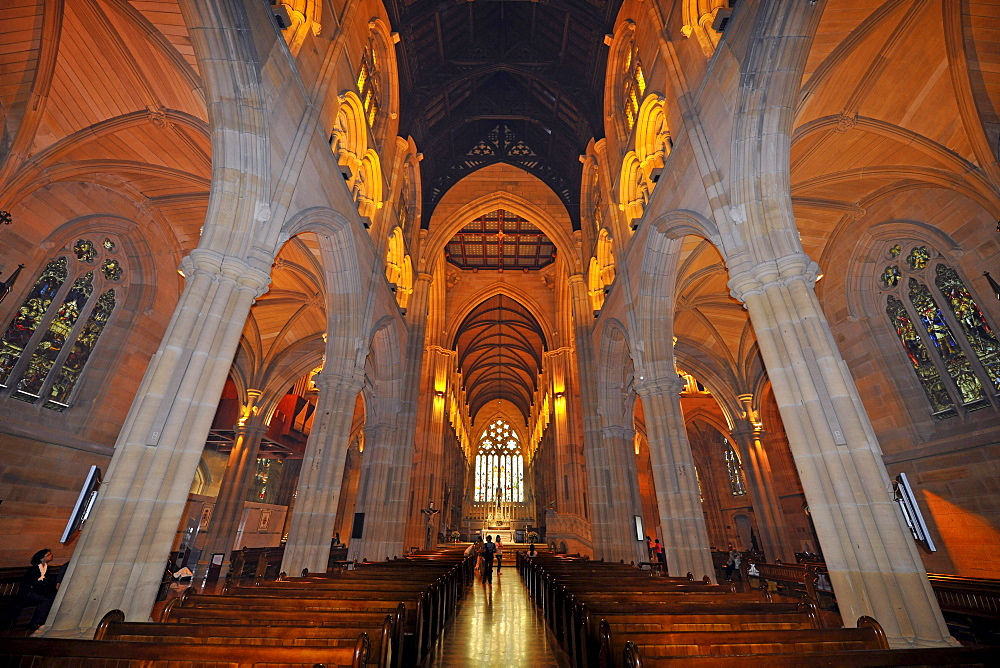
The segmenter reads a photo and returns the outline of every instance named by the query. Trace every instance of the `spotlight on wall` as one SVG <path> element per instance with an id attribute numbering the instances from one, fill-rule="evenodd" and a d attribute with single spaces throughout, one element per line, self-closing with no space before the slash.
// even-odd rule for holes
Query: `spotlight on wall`
<path id="1" fill-rule="evenodd" d="M 996 280 L 993 279 L 988 271 L 984 271 L 983 274 L 986 277 L 989 284 L 994 293 L 995 297 L 1000 301 L 1000 284 L 998 284 Z"/>
<path id="2" fill-rule="evenodd" d="M 18 266 L 7 280 L 0 283 L 0 302 L 2 302 L 6 296 L 10 293 L 18 276 L 25 265 L 20 263 Z"/>
<path id="3" fill-rule="evenodd" d="M 556 399 L 560 399 L 565 398 L 565 392 L 557 392 L 553 394 Z"/>
<path id="4" fill-rule="evenodd" d="M 436 391 L 435 392 L 435 396 L 442 398 L 445 396 L 445 392 L 442 390 L 438 390 Z"/>

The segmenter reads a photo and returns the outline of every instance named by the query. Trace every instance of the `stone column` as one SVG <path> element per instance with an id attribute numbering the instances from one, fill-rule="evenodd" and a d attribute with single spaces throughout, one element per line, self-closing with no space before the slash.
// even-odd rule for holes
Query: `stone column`
<path id="1" fill-rule="evenodd" d="M 588 466 L 589 488 L 593 496 L 591 500 L 591 519 L 595 558 L 613 562 L 638 563 L 647 559 L 645 541 L 637 540 L 634 517 L 642 514 L 634 452 L 635 430 L 622 426 L 607 426 L 601 429 L 600 444 L 589 449 Z"/>
<path id="2" fill-rule="evenodd" d="M 152 359 L 121 432 L 90 520 L 85 527 L 49 617 L 49 636 L 90 638 L 100 618 L 111 609 L 121 609 L 129 620 L 148 620 L 200 458 L 250 307 L 270 282 L 268 275 L 239 260 L 204 249 L 196 249 L 181 264 L 188 281 L 156 355 Z"/>
<path id="3" fill-rule="evenodd" d="M 684 385 L 678 376 L 636 382 L 636 390 L 642 399 L 657 503 L 660 515 L 660 533 L 670 575 L 682 576 L 691 571 L 697 579 L 707 575 L 714 580 L 715 576 L 693 458 L 687 435 L 679 394 Z"/>
<path id="4" fill-rule="evenodd" d="M 552 443 L 556 449 L 555 458 L 557 463 L 556 476 L 556 511 L 563 514 L 570 514 L 583 518 L 583 491 L 586 487 L 586 475 L 582 461 L 580 444 L 582 437 L 577 414 L 580 409 L 579 395 L 572 368 L 576 363 L 576 356 L 571 348 L 561 348 L 544 354 L 552 381 L 551 386 L 555 402 L 552 422 L 548 428 L 554 436 Z"/>
<path id="5" fill-rule="evenodd" d="M 455 352 L 438 346 L 426 346 L 418 411 L 420 428 L 414 435 L 414 461 L 411 485 L 414 500 L 411 508 L 404 546 L 418 546 L 424 549 L 432 548 L 436 545 L 444 511 L 444 448 L 445 442 L 447 391 L 449 371 L 454 363 Z M 427 543 L 428 516 L 422 512 L 432 502 L 439 513 L 433 517 L 429 547 Z"/>
<path id="6" fill-rule="evenodd" d="M 351 540 L 348 556 L 350 560 L 380 561 L 402 556 L 404 552 L 403 538 L 406 525 L 410 469 L 408 460 L 404 467 L 397 454 L 400 429 L 391 421 L 391 416 L 383 416 L 376 412 L 376 416 L 384 421 L 365 426 L 365 448 L 355 513 L 364 513 L 363 538 Z"/>
<path id="7" fill-rule="evenodd" d="M 773 473 L 763 441 L 765 432 L 756 412 L 752 408 L 752 395 L 746 394 L 737 397 L 744 408 L 745 421 L 732 433 L 733 441 L 738 447 L 744 470 L 748 477 L 748 491 L 752 500 L 761 540 L 761 548 L 770 564 L 780 559 L 786 563 L 794 561 L 795 550 L 790 538 L 779 498 L 775 488 Z"/>
<path id="8" fill-rule="evenodd" d="M 263 416 L 253 413 L 254 405 L 261 395 L 260 390 L 247 390 L 248 400 L 239 423 L 236 427 L 236 436 L 230 455 L 208 529 L 206 541 L 194 578 L 196 582 L 203 581 L 208 572 L 212 554 L 221 553 L 225 555 L 219 577 L 225 579 L 230 567 L 233 545 L 243 513 L 248 487 L 253 475 L 261 441 L 268 428 L 263 422 Z"/>
<path id="9" fill-rule="evenodd" d="M 744 302 L 748 310 L 777 402 L 845 624 L 852 626 L 860 615 L 869 615 L 880 621 L 892 646 L 941 646 L 952 642 L 913 540 L 892 497 L 891 486 L 879 446 L 849 370 L 840 355 L 813 289 L 817 267 L 802 253 L 759 264 L 730 278 L 733 295 Z"/>
<path id="10" fill-rule="evenodd" d="M 591 523 L 595 559 L 599 558 L 597 548 L 598 538 L 593 525 L 598 492 L 593 476 L 595 462 L 595 450 L 601 442 L 600 423 L 597 409 L 596 386 L 596 364 L 591 335 L 593 313 L 586 282 L 580 274 L 572 274 L 568 280 L 573 316 L 573 334 L 576 347 L 576 356 L 580 411 L 582 416 L 582 434 L 584 461 L 580 483 L 584 491 L 581 503 L 583 518 Z"/>
<path id="11" fill-rule="evenodd" d="M 317 409 L 301 468 L 293 513 L 281 569 L 289 575 L 298 575 L 305 567 L 311 572 L 326 572 L 332 538 L 334 533 L 345 460 L 349 443 L 355 406 L 363 380 L 357 375 L 339 375 L 337 371 L 325 369 L 313 379 L 319 391 Z"/>

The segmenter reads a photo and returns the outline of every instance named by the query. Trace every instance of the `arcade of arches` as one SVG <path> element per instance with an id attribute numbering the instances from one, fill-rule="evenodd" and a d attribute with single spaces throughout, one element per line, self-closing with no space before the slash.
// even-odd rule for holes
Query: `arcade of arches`
<path id="1" fill-rule="evenodd" d="M 438 2 L 433 0 L 21 1 L 0 8 L 0 344 L 0 566 L 19 565 L 42 546 L 71 563 L 47 624 L 50 635 L 84 635 L 114 607 L 136 620 L 149 616 L 168 555 L 181 550 L 201 577 L 219 554 L 225 572 L 233 547 L 284 545 L 282 571 L 325 570 L 335 535 L 348 544 L 348 559 L 380 560 L 452 537 L 495 532 L 606 560 L 645 561 L 644 533 L 662 540 L 671 572 L 714 576 L 710 550 L 733 546 L 785 561 L 804 551 L 824 554 L 844 620 L 875 616 L 895 646 L 933 646 L 950 640 L 924 572 L 990 577 L 1000 545 L 1000 291 L 983 273 L 1000 270 L 1000 8 L 997 1 L 589 0 Z M 915 542 L 894 499 L 893 479 L 906 472 L 938 551 Z M 90 465 L 104 470 L 99 496 L 81 532 L 58 544 Z"/>

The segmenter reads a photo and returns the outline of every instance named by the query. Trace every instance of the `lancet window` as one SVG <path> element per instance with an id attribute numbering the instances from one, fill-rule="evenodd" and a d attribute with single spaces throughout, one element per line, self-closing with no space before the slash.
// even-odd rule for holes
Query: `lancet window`
<path id="1" fill-rule="evenodd" d="M 0 337 L 0 390 L 17 399 L 60 411 L 68 408 L 71 396 L 118 303 L 125 269 L 116 252 L 117 244 L 108 237 L 97 243 L 91 238 L 79 238 L 61 255 L 48 262 Z"/>
<path id="2" fill-rule="evenodd" d="M 623 112 L 629 132 L 632 130 L 637 120 L 640 104 L 645 94 L 646 88 L 645 74 L 639 57 L 637 44 L 633 38 L 626 51 L 623 61 Z"/>
<path id="3" fill-rule="evenodd" d="M 747 494 L 744 475 L 741 463 L 739 457 L 727 439 L 723 439 L 725 460 L 730 484 L 731 492 L 733 496 L 743 496 Z"/>
<path id="4" fill-rule="evenodd" d="M 496 419 L 487 427 L 481 438 L 475 462 L 475 501 L 491 503 L 510 502 L 518 503 L 524 501 L 523 488 L 523 459 L 520 442 L 517 434 L 504 419 Z"/>
<path id="5" fill-rule="evenodd" d="M 878 278 L 879 286 L 885 293 L 885 311 L 930 404 L 934 417 L 941 419 L 957 415 L 956 404 L 969 411 L 989 406 L 988 391 L 1000 394 L 1000 342 L 965 282 L 934 250 L 925 245 L 915 245 L 907 250 L 900 244 L 893 244 L 886 253 L 887 262 Z"/>
<path id="6" fill-rule="evenodd" d="M 369 127 L 375 128 L 381 106 L 381 79 L 379 69 L 380 65 L 377 51 L 373 39 L 369 39 L 363 54 L 362 60 L 357 79 L 357 87 Z"/>

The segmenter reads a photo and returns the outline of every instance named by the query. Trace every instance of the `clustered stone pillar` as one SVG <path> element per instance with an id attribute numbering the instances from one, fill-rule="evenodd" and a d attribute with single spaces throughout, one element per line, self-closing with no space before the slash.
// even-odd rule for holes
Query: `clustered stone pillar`
<path id="1" fill-rule="evenodd" d="M 293 512 L 281 569 L 291 575 L 297 575 L 305 568 L 312 572 L 326 572 L 333 533 L 334 533 L 344 468 L 350 437 L 355 405 L 362 383 L 360 374 L 341 375 L 325 370 L 314 377 L 314 382 L 319 390 L 318 404 L 300 473 Z"/>
<path id="2" fill-rule="evenodd" d="M 351 541 L 348 558 L 354 560 L 380 561 L 403 556 L 403 540 L 406 524 L 411 457 L 401 457 L 399 442 L 401 429 L 392 421 L 394 416 L 383 415 L 377 410 L 374 418 L 385 420 L 365 427 L 365 448 L 355 512 L 364 514 L 362 537 Z"/>
<path id="3" fill-rule="evenodd" d="M 578 516 L 582 521 L 584 515 L 583 504 L 585 473 L 581 459 L 579 443 L 581 436 L 576 413 L 580 404 L 572 399 L 578 396 L 573 368 L 577 364 L 573 349 L 561 348 L 554 351 L 546 352 L 545 357 L 552 380 L 552 389 L 555 400 L 555 408 L 549 429 L 554 435 L 554 445 L 556 449 L 555 496 L 558 500 L 555 508 L 559 513 Z"/>
<path id="4" fill-rule="evenodd" d="M 669 572 L 675 576 L 682 576 L 689 572 L 699 579 L 704 576 L 715 577 L 692 453 L 687 437 L 686 428 L 679 395 L 683 384 L 678 376 L 640 381 L 635 388 L 643 402 L 652 471 L 659 515 L 661 536 Z"/>
<path id="5" fill-rule="evenodd" d="M 117 442 L 115 451 L 91 517 L 81 536 L 51 612 L 47 636 L 90 637 L 102 616 L 110 610 L 121 609 L 129 620 L 148 620 L 200 458 L 250 307 L 267 286 L 270 277 L 242 261 L 204 249 L 196 249 L 181 263 L 188 281 L 158 351 L 150 363 Z"/>
<path id="6" fill-rule="evenodd" d="M 938 646 L 950 643 L 950 637 L 912 538 L 891 495 L 891 487 L 878 444 L 855 385 L 837 347 L 813 289 L 816 267 L 802 253 L 759 264 L 730 278 L 732 293 L 746 305 L 758 340 L 834 588 L 845 625 L 853 625 L 860 615 L 869 615 L 880 621 L 892 646 Z"/>
<path id="7" fill-rule="evenodd" d="M 224 578 L 228 573 L 231 563 L 231 553 L 242 516 L 248 488 L 253 475 L 261 441 L 267 430 L 263 415 L 253 413 L 252 409 L 261 392 L 257 390 L 248 390 L 248 401 L 244 409 L 244 417 L 236 427 L 234 442 L 210 521 L 206 540 L 195 575 L 195 580 L 200 581 L 206 576 L 211 565 L 212 554 L 225 554 L 219 577 Z"/>
<path id="8" fill-rule="evenodd" d="M 645 540 L 637 540 L 634 516 L 642 514 L 634 449 L 635 432 L 631 428 L 613 425 L 604 427 L 600 433 L 600 445 L 589 449 L 588 468 L 589 488 L 591 492 L 591 519 L 593 534 L 595 558 L 636 564 L 647 559 Z"/>
<path id="9" fill-rule="evenodd" d="M 794 560 L 795 549 L 791 542 L 780 501 L 776 492 L 772 470 L 763 441 L 765 431 L 752 407 L 753 395 L 745 394 L 737 397 L 743 406 L 745 419 L 733 433 L 733 438 L 739 449 L 741 461 L 748 476 L 748 490 L 751 496 L 761 540 L 761 547 L 768 561 L 772 563 L 778 560 L 789 562 Z"/>

